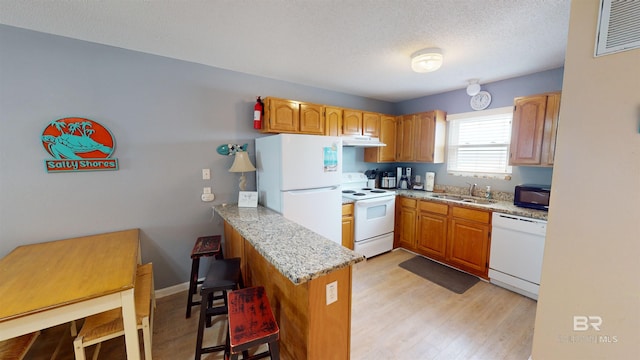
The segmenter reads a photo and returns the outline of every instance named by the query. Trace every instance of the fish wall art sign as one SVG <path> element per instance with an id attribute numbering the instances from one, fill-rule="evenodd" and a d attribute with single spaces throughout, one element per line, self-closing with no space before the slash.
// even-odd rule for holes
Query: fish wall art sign
<path id="1" fill-rule="evenodd" d="M 95 121 L 83 118 L 70 117 L 56 120 L 50 123 L 44 130 L 41 137 L 42 144 L 45 149 L 54 159 L 45 160 L 46 171 L 51 173 L 64 172 L 118 170 L 118 160 L 111 157 L 115 149 L 115 139 L 107 128 Z"/>

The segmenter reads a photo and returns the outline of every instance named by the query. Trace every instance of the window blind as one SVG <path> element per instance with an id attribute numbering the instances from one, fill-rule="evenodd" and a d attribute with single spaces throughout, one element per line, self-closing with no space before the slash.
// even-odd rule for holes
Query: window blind
<path id="1" fill-rule="evenodd" d="M 511 168 L 508 163 L 511 132 L 511 123 L 513 111 L 512 107 L 494 109 L 447 116 L 448 128 L 447 169 L 449 173 L 460 175 L 488 177 L 507 175 L 511 175 Z"/>

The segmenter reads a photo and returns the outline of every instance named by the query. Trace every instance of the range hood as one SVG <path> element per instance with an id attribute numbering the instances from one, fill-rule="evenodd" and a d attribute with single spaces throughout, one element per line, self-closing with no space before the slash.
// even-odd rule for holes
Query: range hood
<path id="1" fill-rule="evenodd" d="M 380 142 L 379 138 L 366 136 L 342 136 L 342 142 L 343 146 L 352 147 L 382 147 L 387 145 Z"/>

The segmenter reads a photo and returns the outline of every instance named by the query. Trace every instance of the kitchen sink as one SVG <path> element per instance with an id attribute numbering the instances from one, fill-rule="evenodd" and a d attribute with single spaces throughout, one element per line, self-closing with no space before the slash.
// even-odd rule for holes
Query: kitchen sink
<path id="1" fill-rule="evenodd" d="M 496 200 L 481 198 L 468 196 L 449 194 L 435 194 L 431 197 L 435 198 L 460 202 L 479 204 L 484 205 L 496 203 Z"/>

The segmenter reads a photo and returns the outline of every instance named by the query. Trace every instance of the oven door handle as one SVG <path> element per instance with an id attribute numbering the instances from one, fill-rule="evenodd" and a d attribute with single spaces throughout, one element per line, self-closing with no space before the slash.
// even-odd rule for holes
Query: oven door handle
<path id="1" fill-rule="evenodd" d="M 395 197 L 382 197 L 380 198 L 369 199 L 359 200 L 355 201 L 355 206 L 358 207 L 368 207 L 386 204 L 390 203 L 395 201 Z"/>

